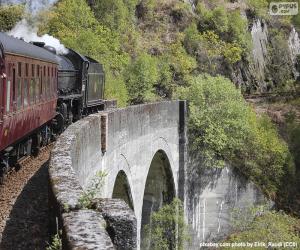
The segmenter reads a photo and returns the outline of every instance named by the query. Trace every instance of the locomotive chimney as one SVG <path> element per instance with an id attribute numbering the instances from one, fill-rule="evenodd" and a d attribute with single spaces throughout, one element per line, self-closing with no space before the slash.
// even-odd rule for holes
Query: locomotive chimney
<path id="1" fill-rule="evenodd" d="M 29 42 L 36 46 L 43 48 L 45 45 L 45 43 L 44 42 L 32 41 L 33 42 Z"/>

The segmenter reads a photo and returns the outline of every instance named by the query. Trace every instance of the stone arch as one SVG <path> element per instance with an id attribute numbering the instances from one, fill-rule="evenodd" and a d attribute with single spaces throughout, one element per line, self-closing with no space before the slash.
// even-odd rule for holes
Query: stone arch
<path id="1" fill-rule="evenodd" d="M 126 173 L 122 170 L 117 174 L 116 180 L 115 180 L 113 189 L 112 198 L 121 199 L 123 199 L 129 206 L 133 211 L 134 209 L 132 195 L 131 190 Z"/>
<path id="2" fill-rule="evenodd" d="M 167 155 L 163 150 L 158 150 L 155 154 L 151 162 L 147 177 L 144 191 L 142 211 L 140 237 L 142 245 L 145 235 L 144 226 L 150 223 L 150 219 L 151 213 L 159 210 L 163 205 L 168 204 L 174 199 L 176 193 L 174 180 L 170 162 Z"/>

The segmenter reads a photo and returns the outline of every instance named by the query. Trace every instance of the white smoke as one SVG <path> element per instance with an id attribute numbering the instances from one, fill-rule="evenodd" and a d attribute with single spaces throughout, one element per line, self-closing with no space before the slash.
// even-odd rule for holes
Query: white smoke
<path id="1" fill-rule="evenodd" d="M 25 18 L 16 24 L 16 26 L 7 34 L 17 38 L 20 38 L 27 42 L 43 42 L 47 45 L 55 48 L 58 54 L 66 54 L 68 51 L 62 43 L 56 38 L 47 34 L 40 36 L 37 35 L 38 29 L 38 24 L 36 20 L 40 20 L 37 18 L 35 18 L 40 12 L 52 6 L 58 0 L 25 0 L 27 1 L 21 0 L 7 0 L 3 2 L 6 4 L 16 4 L 25 3 L 26 11 L 28 13 L 30 13 L 33 18 L 33 23 L 32 21 L 30 25 Z"/>
<path id="2" fill-rule="evenodd" d="M 36 26 L 32 27 L 33 26 L 29 25 L 26 19 L 24 19 L 17 23 L 17 24 L 12 30 L 8 32 L 8 34 L 17 38 L 20 38 L 27 42 L 33 42 L 31 41 L 38 42 L 44 42 L 46 45 L 51 46 L 55 48 L 58 54 L 64 54 L 68 53 L 68 49 L 66 49 L 64 45 L 60 43 L 60 41 L 56 38 L 47 34 L 40 36 L 37 35 L 38 28 Z"/>

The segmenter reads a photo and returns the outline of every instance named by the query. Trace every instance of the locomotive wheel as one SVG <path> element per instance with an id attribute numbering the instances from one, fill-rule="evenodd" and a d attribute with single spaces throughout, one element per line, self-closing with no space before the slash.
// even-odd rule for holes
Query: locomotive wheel
<path id="1" fill-rule="evenodd" d="M 38 147 L 34 147 L 32 150 L 32 155 L 35 157 L 37 157 L 40 151 L 40 148 Z"/>
<path id="2" fill-rule="evenodd" d="M 16 163 L 14 167 L 16 172 L 17 172 L 21 169 L 21 165 L 18 163 Z"/>

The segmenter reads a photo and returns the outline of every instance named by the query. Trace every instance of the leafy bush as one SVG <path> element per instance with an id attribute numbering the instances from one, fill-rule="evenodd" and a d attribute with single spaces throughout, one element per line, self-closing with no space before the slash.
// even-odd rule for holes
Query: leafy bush
<path id="1" fill-rule="evenodd" d="M 126 83 L 129 95 L 129 100 L 131 104 L 135 104 L 142 103 L 146 101 L 154 98 L 154 86 L 157 82 L 159 78 L 158 66 L 156 58 L 153 57 L 147 54 L 142 54 L 132 61 L 125 72 L 126 72 Z"/>
<path id="2" fill-rule="evenodd" d="M 281 242 L 295 242 L 299 247 L 300 241 L 300 227 L 299 229 L 300 221 L 297 219 L 292 217 L 281 212 L 267 212 L 260 216 L 257 216 L 253 222 L 249 224 L 248 228 L 244 231 L 235 233 L 229 237 L 230 238 L 225 241 L 229 243 L 240 242 L 252 242 L 250 243 L 259 242 L 264 242 L 268 247 L 268 242 L 278 243 Z M 237 248 L 221 248 L 224 249 L 239 249 Z M 262 249 L 262 247 L 257 247 L 256 249 Z"/>
<path id="3" fill-rule="evenodd" d="M 224 6 L 220 6 L 216 7 L 211 10 L 207 8 L 206 8 L 205 4 L 199 2 L 196 7 L 196 13 L 198 14 L 200 19 L 199 23 L 200 29 L 201 31 L 212 30 L 219 34 L 228 31 L 229 24 L 228 21 L 228 17 L 225 9 Z"/>
<path id="4" fill-rule="evenodd" d="M 100 171 L 96 173 L 95 177 L 93 177 L 89 185 L 81 196 L 79 200 L 81 207 L 90 209 L 93 207 L 94 201 L 94 200 L 99 193 L 101 193 L 107 173 L 102 171 Z"/>
<path id="5" fill-rule="evenodd" d="M 124 31 L 129 26 L 133 23 L 134 19 L 135 11 L 135 7 L 138 2 L 137 0 L 117 0 L 113 1 L 109 0 L 95 0 L 91 5 L 97 19 L 104 25 L 114 30 Z"/>
<path id="6" fill-rule="evenodd" d="M 279 90 L 283 90 L 292 78 L 292 71 L 293 65 L 289 53 L 287 53 L 289 50 L 287 39 L 284 34 L 276 29 L 270 29 L 270 40 L 271 44 L 268 52 L 270 57 L 270 61 L 271 61 L 268 65 L 269 75 L 273 80 L 275 85 Z"/>
<path id="7" fill-rule="evenodd" d="M 280 186 L 282 177 L 286 171 L 293 167 L 288 165 L 290 156 L 287 146 L 279 137 L 276 129 L 269 119 L 265 117 L 258 118 L 254 112 L 246 103 L 240 93 L 229 80 L 220 76 L 216 77 L 212 77 L 208 75 L 201 75 L 191 79 L 188 87 L 183 87 L 178 90 L 178 97 L 189 101 L 190 114 L 189 123 L 189 131 L 191 152 L 200 154 L 201 165 L 211 167 L 223 167 L 226 161 L 240 169 L 263 189 L 270 196 L 274 195 Z"/>
<path id="8" fill-rule="evenodd" d="M 247 0 L 247 3 L 254 15 L 258 17 L 266 17 L 268 12 L 268 0 Z"/>
<path id="9" fill-rule="evenodd" d="M 182 202 L 178 199 L 174 199 L 171 204 L 165 205 L 158 211 L 151 214 L 150 223 L 143 228 L 144 232 L 145 238 L 142 243 L 145 249 L 158 250 L 167 250 L 171 249 L 173 250 L 177 249 L 179 250 L 183 250 L 185 245 L 189 239 L 187 235 L 187 226 L 184 219 L 184 210 Z"/>
<path id="10" fill-rule="evenodd" d="M 11 5 L 13 6 L 7 5 L 9 6 L 0 6 L 0 30 L 5 32 L 10 30 L 15 26 L 17 22 L 21 20 L 24 14 L 24 5 Z"/>
<path id="11" fill-rule="evenodd" d="M 62 250 L 62 240 L 59 233 L 56 234 L 56 235 L 52 237 L 52 241 L 50 245 L 45 249 L 47 250 Z"/>

